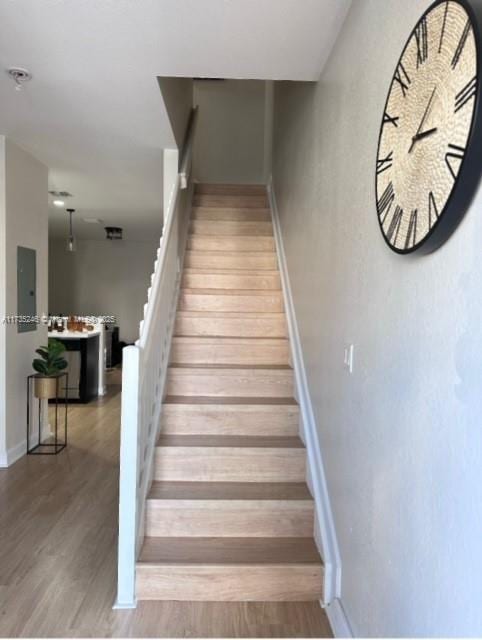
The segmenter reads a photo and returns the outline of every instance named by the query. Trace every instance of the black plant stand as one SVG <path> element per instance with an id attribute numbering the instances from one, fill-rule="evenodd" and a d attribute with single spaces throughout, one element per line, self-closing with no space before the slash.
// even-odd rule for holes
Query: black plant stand
<path id="1" fill-rule="evenodd" d="M 30 438 L 33 416 L 32 406 L 35 401 L 32 389 L 32 381 L 39 377 L 38 374 L 33 374 L 27 377 L 27 454 L 40 455 L 56 455 L 67 446 L 67 425 L 68 403 L 68 375 L 65 371 L 56 375 L 56 391 L 55 398 L 51 400 L 55 406 L 55 416 L 54 441 L 43 443 L 41 438 L 42 416 L 41 398 L 37 398 L 38 402 L 38 443 L 32 447 L 30 445 Z M 62 441 L 59 441 L 59 399 L 64 407 L 64 436 Z M 60 382 L 61 378 L 65 378 L 65 394 L 63 398 L 59 398 Z"/>

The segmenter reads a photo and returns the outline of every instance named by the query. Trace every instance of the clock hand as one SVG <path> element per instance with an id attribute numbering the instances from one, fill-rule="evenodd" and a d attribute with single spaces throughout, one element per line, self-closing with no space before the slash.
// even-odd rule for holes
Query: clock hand
<path id="1" fill-rule="evenodd" d="M 436 90 L 437 86 L 434 86 L 434 88 L 426 108 L 421 121 L 416 136 L 420 132 L 422 128 L 430 109 Z"/>
<path id="2" fill-rule="evenodd" d="M 434 133 L 439 129 L 436 128 L 432 128 L 428 130 L 417 134 L 415 137 L 416 141 L 420 140 Z"/>
<path id="3" fill-rule="evenodd" d="M 415 135 L 412 139 L 412 143 L 409 150 L 409 154 L 412 151 L 414 146 L 418 139 L 417 137 L 419 134 L 422 128 L 430 109 L 436 90 L 437 86 L 435 84 L 433 91 L 431 95 L 419 126 Z"/>

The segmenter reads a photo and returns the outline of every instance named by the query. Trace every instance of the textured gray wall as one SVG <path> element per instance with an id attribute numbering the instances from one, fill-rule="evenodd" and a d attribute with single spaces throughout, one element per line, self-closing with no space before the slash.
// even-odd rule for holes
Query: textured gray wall
<path id="1" fill-rule="evenodd" d="M 115 315 L 119 329 L 120 339 L 127 342 L 134 342 L 139 336 L 139 323 L 142 318 L 143 306 L 147 300 L 147 292 L 154 265 L 158 241 L 154 240 L 150 242 L 78 240 L 76 253 L 68 253 L 65 248 L 65 240 L 51 239 L 49 243 L 49 310 L 51 314 L 80 315 Z"/>
<path id="2" fill-rule="evenodd" d="M 481 635 L 482 625 L 482 195 L 480 191 L 459 229 L 439 251 L 427 257 L 402 257 L 388 250 L 379 231 L 375 205 L 374 174 L 379 126 L 391 75 L 410 31 L 429 2 L 424 0 L 356 0 L 319 84 L 277 83 L 275 94 L 274 183 L 309 384 L 319 431 L 342 560 L 342 602 L 355 632 L 361 635 Z M 343 367 L 344 345 L 355 344 L 354 372 L 351 376 Z"/>
<path id="3" fill-rule="evenodd" d="M 265 83 L 257 80 L 251 81 L 225 80 L 227 81 L 206 81 L 194 83 L 194 103 L 199 106 L 199 113 L 194 150 L 194 168 L 195 178 L 201 182 L 238 183 L 265 183 L 264 167 Z"/>
<path id="4" fill-rule="evenodd" d="M 1 312 L 7 315 L 17 315 L 17 247 L 22 246 L 36 250 L 37 315 L 47 314 L 48 283 L 47 279 L 48 259 L 48 168 L 11 141 L 2 137 L 3 158 L 0 162 L 5 170 L 0 177 L 0 197 L 3 201 L 0 223 L 0 259 L 3 263 L 0 273 L 5 307 Z M 0 421 L 3 413 L 5 421 L 4 428 L 0 423 L 0 439 L 5 434 L 5 451 L 0 440 L 0 467 L 5 463 L 5 453 L 8 464 L 26 451 L 25 435 L 26 417 L 26 378 L 33 372 L 32 363 L 36 348 L 45 343 L 47 336 L 46 324 L 39 324 L 34 332 L 19 333 L 16 324 L 4 324 L 0 317 L 0 349 L 0 366 L 5 369 L 0 375 Z"/>

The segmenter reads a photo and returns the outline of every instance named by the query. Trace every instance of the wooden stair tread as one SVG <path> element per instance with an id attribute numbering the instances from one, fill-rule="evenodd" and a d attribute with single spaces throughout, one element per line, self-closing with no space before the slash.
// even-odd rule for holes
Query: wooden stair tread
<path id="1" fill-rule="evenodd" d="M 173 339 L 183 339 L 185 338 L 189 340 L 205 339 L 210 340 L 228 340 L 232 341 L 255 340 L 271 340 L 273 341 L 282 340 L 280 341 L 287 340 L 287 338 L 283 336 L 278 336 L 270 338 L 264 338 L 256 336 L 251 337 L 249 336 L 227 335 L 210 335 L 204 334 L 200 335 L 196 334 L 189 334 L 186 333 L 182 334 L 177 334 L 173 335 Z"/>
<path id="2" fill-rule="evenodd" d="M 225 207 L 234 208 L 238 207 L 247 208 L 256 208 L 254 209 L 265 208 L 268 206 L 268 199 L 266 193 L 262 194 L 194 194 L 193 201 L 193 206 Z"/>
<path id="3" fill-rule="evenodd" d="M 183 289 L 202 290 L 210 289 L 218 291 L 228 291 L 237 290 L 249 292 L 253 290 L 260 290 L 268 292 L 281 292 L 281 280 L 279 271 L 273 270 L 263 270 L 259 271 L 251 270 L 222 269 L 208 268 L 204 269 L 195 269 L 185 268 L 182 277 L 182 285 Z"/>
<path id="4" fill-rule="evenodd" d="M 280 273 L 278 269 L 266 269 L 262 270 L 254 269 L 238 269 L 234 268 L 230 269 L 222 268 L 223 269 L 213 268 L 185 268 L 183 271 L 183 275 L 189 275 L 193 274 L 200 275 L 237 275 L 245 277 L 246 276 L 259 276 L 263 277 L 270 276 L 276 276 Z"/>
<path id="5" fill-rule="evenodd" d="M 226 236 L 229 237 L 238 236 L 242 237 L 252 235 L 273 238 L 273 227 L 271 221 L 263 220 L 218 220 L 195 219 L 190 221 L 190 233 L 198 237 L 209 236 L 213 236 L 222 238 Z"/>
<path id="6" fill-rule="evenodd" d="M 304 500 L 309 501 L 313 500 L 306 483 L 269 483 L 227 482 L 206 482 L 166 481 L 162 482 L 156 481 L 152 484 L 148 500 L 234 500 L 238 501 L 247 500 L 258 500 L 262 501 L 279 500 Z"/>
<path id="7" fill-rule="evenodd" d="M 232 256 L 232 252 L 228 251 L 222 251 L 202 250 L 196 249 L 198 250 L 187 250 L 186 254 L 193 254 L 208 257 L 220 258 Z M 273 251 L 244 251 L 242 257 L 247 258 L 253 257 L 254 258 L 260 258 L 267 257 L 271 258 L 273 255 Z"/>
<path id="8" fill-rule="evenodd" d="M 189 232 L 188 240 L 189 239 L 193 238 L 198 239 L 201 237 L 204 239 L 211 239 L 217 242 L 221 242 L 225 240 L 232 240 L 236 241 L 240 240 L 254 241 L 260 238 L 272 240 L 272 236 L 259 236 L 258 234 L 250 233 L 242 234 L 236 235 L 238 234 L 220 236 L 212 234 L 196 234 Z M 245 253 L 251 253 L 254 251 L 259 252 L 261 250 L 248 249 Z M 266 253 L 271 253 L 271 251 L 264 250 L 260 252 Z M 276 250 L 273 248 L 272 253 Z M 257 243 L 253 242 L 254 246 Z M 197 248 L 196 251 L 200 251 Z M 207 250 L 210 251 L 215 251 L 213 250 Z"/>
<path id="9" fill-rule="evenodd" d="M 233 344 L 260 345 L 264 344 L 268 345 L 281 344 L 285 344 L 288 342 L 288 338 L 284 337 L 249 337 L 227 336 L 173 336 L 173 340 L 179 343 L 185 342 L 188 343 L 194 343 L 207 344 L 211 342 L 217 344 Z"/>
<path id="10" fill-rule="evenodd" d="M 233 310 L 229 311 L 219 310 L 178 310 L 175 323 L 174 336 L 189 336 L 230 337 L 234 338 L 239 337 L 248 338 L 253 337 L 266 338 L 270 337 L 277 338 L 288 338 L 288 333 L 285 313 L 281 311 L 257 311 Z"/>
<path id="11" fill-rule="evenodd" d="M 274 290 L 250 289 L 213 289 L 191 288 L 181 288 L 181 294 L 197 295 L 230 296 L 260 296 L 264 297 L 281 296 L 281 290 L 278 289 Z M 259 311 L 258 311 L 255 313 L 264 313 Z"/>
<path id="12" fill-rule="evenodd" d="M 255 564 L 270 565 L 313 564 L 322 565 L 322 560 L 314 542 L 313 538 L 217 538 L 145 537 L 138 563 L 187 564 L 213 565 L 228 564 L 244 565 Z"/>
<path id="13" fill-rule="evenodd" d="M 279 398 L 257 397 L 236 397 L 192 396 L 166 396 L 164 404 L 204 405 L 227 405 L 242 406 L 246 405 L 279 406 L 299 406 L 294 398 L 289 398 L 283 397 Z"/>
<path id="14" fill-rule="evenodd" d="M 171 352 L 171 366 L 180 364 L 206 366 L 224 366 L 228 365 L 233 367 L 258 365 L 273 366 L 288 365 L 290 361 L 289 357 L 289 340 L 285 337 L 262 338 L 258 337 L 241 337 L 189 336 L 173 336 Z"/>
<path id="15" fill-rule="evenodd" d="M 248 184 L 226 183 L 196 183 L 194 187 L 194 193 L 200 195 L 266 195 L 267 192 L 265 184 Z"/>
<path id="16" fill-rule="evenodd" d="M 234 319 L 247 320 L 259 318 L 264 319 L 270 319 L 277 320 L 285 318 L 285 312 L 234 311 L 214 311 L 204 310 L 200 311 L 192 310 L 177 310 L 177 317 L 188 318 L 216 319 Z"/>
<path id="17" fill-rule="evenodd" d="M 227 364 L 229 365 L 219 364 L 193 364 L 171 363 L 168 369 L 191 369 L 200 371 L 205 370 L 209 373 L 215 373 L 219 370 L 224 371 L 232 370 L 236 373 L 243 370 L 253 370 L 260 371 L 264 370 L 269 371 L 292 371 L 292 367 L 289 365 L 235 365 Z"/>
<path id="18" fill-rule="evenodd" d="M 191 220 L 220 221 L 245 221 L 254 222 L 256 221 L 271 222 L 271 211 L 267 208 L 239 208 L 221 207 L 195 206 L 192 211 Z"/>
<path id="19" fill-rule="evenodd" d="M 157 443 L 157 447 L 195 447 L 238 448 L 252 448 L 299 449 L 303 449 L 304 445 L 301 439 L 297 436 L 253 436 L 209 435 L 199 435 L 195 434 L 185 435 L 168 435 L 160 433 Z"/>
<path id="20" fill-rule="evenodd" d="M 201 240 L 206 241 L 211 240 L 216 244 L 228 243 L 233 242 L 234 244 L 239 243 L 245 243 L 249 246 L 256 247 L 259 243 L 255 242 L 260 239 L 263 241 L 259 244 L 272 246 L 272 249 L 256 249 L 250 248 L 243 251 L 247 253 L 251 253 L 254 251 L 266 253 L 275 253 L 275 245 L 272 235 L 266 236 L 261 236 L 257 234 L 249 233 L 243 234 L 221 235 L 192 233 L 192 231 L 189 231 L 188 240 Z M 200 251 L 202 249 L 187 249 L 190 250 Z M 216 251 L 216 249 L 206 249 L 209 251 Z M 219 251 L 225 251 L 229 250 L 225 248 Z"/>
<path id="21" fill-rule="evenodd" d="M 220 259 L 233 257 L 233 251 L 222 251 L 224 250 L 217 251 L 197 249 L 191 249 L 186 251 L 186 258 L 194 257 Z M 244 251 L 241 256 L 234 256 L 245 260 L 260 258 L 268 259 L 272 260 L 274 255 L 274 251 Z"/>

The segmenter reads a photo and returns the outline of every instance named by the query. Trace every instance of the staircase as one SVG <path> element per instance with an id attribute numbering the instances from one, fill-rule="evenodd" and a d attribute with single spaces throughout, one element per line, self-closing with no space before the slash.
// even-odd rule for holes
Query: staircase
<path id="1" fill-rule="evenodd" d="M 265 189 L 259 186 L 197 185 L 195 194 L 167 381 L 167 396 L 163 404 L 161 432 L 154 457 L 154 479 L 145 508 L 145 536 L 136 571 L 137 600 L 266 601 L 318 600 L 322 598 L 323 565 L 313 539 L 314 503 L 305 482 L 305 450 L 299 435 L 299 410 L 293 395 L 294 387 L 281 286 L 271 220 Z"/>

